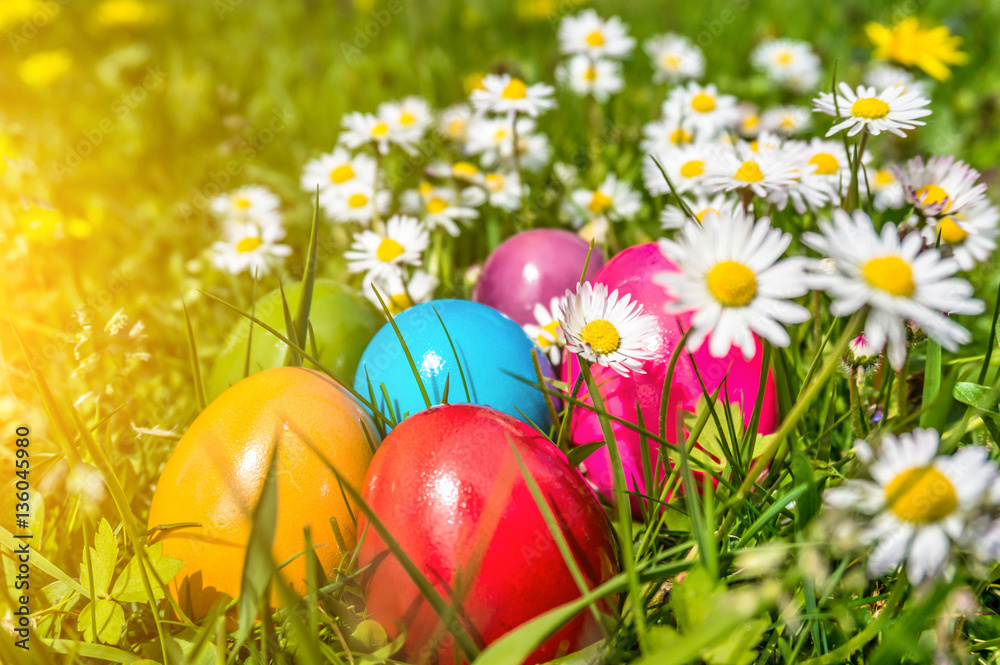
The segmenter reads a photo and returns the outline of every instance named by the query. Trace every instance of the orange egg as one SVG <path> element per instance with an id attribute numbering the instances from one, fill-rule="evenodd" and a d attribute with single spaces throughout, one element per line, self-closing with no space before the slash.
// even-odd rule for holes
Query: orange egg
<path id="1" fill-rule="evenodd" d="M 277 566 L 292 558 L 281 575 L 299 594 L 306 590 L 305 526 L 311 527 L 311 538 L 322 567 L 330 576 L 342 559 L 330 521 L 335 517 L 348 548 L 355 546 L 357 506 L 347 504 L 336 477 L 316 451 L 337 469 L 352 486 L 360 488 L 373 454 L 372 444 L 378 440 L 374 424 L 358 400 L 326 375 L 309 369 L 281 367 L 254 374 L 226 390 L 196 418 L 168 460 L 155 490 L 148 521 L 149 526 L 194 522 L 200 525 L 157 531 L 152 542 L 163 541 L 164 553 L 184 561 L 184 566 L 170 586 L 182 609 L 196 617 L 204 616 L 219 601 L 239 595 L 243 564 L 252 524 L 251 515 L 263 488 L 271 455 L 276 445 L 278 515 L 272 555 Z M 272 605 L 277 605 L 277 590 L 272 595 Z"/>

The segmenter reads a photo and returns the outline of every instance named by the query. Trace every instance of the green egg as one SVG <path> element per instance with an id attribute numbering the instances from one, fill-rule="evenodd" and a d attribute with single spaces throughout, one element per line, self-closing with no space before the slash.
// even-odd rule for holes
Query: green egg
<path id="1" fill-rule="evenodd" d="M 321 279 L 315 281 L 310 315 L 311 331 L 304 350 L 314 356 L 339 379 L 350 382 L 360 358 L 368 343 L 385 320 L 360 293 L 335 281 Z M 207 397 L 210 401 L 244 377 L 250 321 L 242 316 L 229 334 L 206 380 Z M 288 364 L 289 350 L 286 344 L 259 325 L 254 325 L 249 367 L 249 374 Z M 285 317 L 280 290 L 275 290 L 257 300 L 254 310 L 254 317 L 286 335 Z M 297 313 L 302 291 L 301 283 L 285 289 L 285 296 L 293 316 Z M 319 369 L 306 359 L 303 366 Z"/>

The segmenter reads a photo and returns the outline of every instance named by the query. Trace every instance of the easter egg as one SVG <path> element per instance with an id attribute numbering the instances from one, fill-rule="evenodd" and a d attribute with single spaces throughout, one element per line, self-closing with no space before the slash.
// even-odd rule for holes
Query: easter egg
<path id="1" fill-rule="evenodd" d="M 612 369 L 593 365 L 593 373 L 609 414 L 637 424 L 637 404 L 647 431 L 660 432 L 660 412 L 670 356 L 690 325 L 692 314 L 666 313 L 665 307 L 673 298 L 652 276 L 659 272 L 678 269 L 660 250 L 655 242 L 628 248 L 616 256 L 597 274 L 595 281 L 606 285 L 609 291 L 618 290 L 620 296 L 628 295 L 644 307 L 642 312 L 656 317 L 656 330 L 647 347 L 655 356 L 641 364 L 645 374 L 634 373 L 625 378 Z M 725 379 L 727 387 L 719 393 L 719 398 L 739 408 L 744 424 L 749 423 L 756 402 L 761 375 L 762 349 L 758 339 L 755 357 L 747 362 L 736 346 L 723 358 L 712 357 L 706 343 L 693 353 L 694 365 L 687 352 L 680 353 L 673 375 L 666 414 L 665 438 L 675 444 L 677 418 L 694 412 L 703 393 L 698 374 L 711 395 Z M 646 490 L 642 461 L 643 447 L 639 433 L 613 420 L 611 426 L 618 443 L 628 489 L 643 494 Z M 603 496 L 613 497 L 613 478 L 608 450 L 604 447 L 588 457 L 583 464 L 588 478 Z M 575 444 L 604 441 L 599 419 L 592 410 L 575 409 L 570 426 L 570 437 Z M 758 431 L 763 434 L 773 432 L 778 423 L 778 408 L 773 376 L 768 373 Z M 572 385 L 580 371 L 576 356 L 572 354 L 569 361 L 563 363 L 562 377 Z M 592 404 L 584 384 L 580 397 Z M 652 443 L 650 462 L 652 466 L 657 446 Z M 633 510 L 638 508 L 638 501 L 632 497 Z"/>
<path id="2" fill-rule="evenodd" d="M 148 526 L 197 523 L 156 532 L 151 542 L 163 542 L 163 552 L 185 563 L 169 589 L 183 609 L 197 618 L 206 615 L 216 603 L 239 595 L 244 555 L 250 534 L 252 510 L 259 499 L 275 447 L 278 511 L 272 556 L 278 564 L 292 558 L 281 575 L 296 591 L 305 592 L 306 569 L 304 528 L 309 525 L 317 559 L 329 576 L 342 560 L 330 520 L 335 519 L 348 548 L 355 546 L 357 505 L 348 506 L 337 479 L 323 459 L 335 467 L 352 486 L 360 489 L 373 453 L 369 440 L 378 442 L 378 435 L 366 410 L 346 389 L 316 370 L 284 367 L 262 371 L 241 381 L 211 402 L 189 427 L 168 460 L 155 489 L 148 520 Z"/>
<path id="3" fill-rule="evenodd" d="M 354 389 L 361 395 L 370 396 L 369 383 L 376 396 L 375 403 L 383 414 L 394 413 L 397 421 L 427 407 L 420 388 L 422 383 L 432 404 L 448 403 L 471 403 L 489 406 L 542 428 L 549 428 L 550 417 L 543 393 L 537 388 L 524 382 L 538 383 L 532 353 L 533 344 L 518 324 L 494 309 L 471 301 L 444 298 L 412 307 L 395 317 L 395 322 L 416 366 L 420 381 L 416 377 L 395 331 L 388 323 L 381 328 L 364 351 L 354 379 Z M 537 357 L 544 376 L 553 377 L 552 367 L 543 353 Z M 380 388 L 383 383 L 390 400 L 388 405 Z"/>
<path id="4" fill-rule="evenodd" d="M 338 378 L 347 381 L 351 379 L 365 346 L 382 323 L 384 319 L 365 298 L 347 286 L 325 279 L 315 280 L 309 319 L 312 329 L 304 349 L 312 355 L 314 343 L 317 359 Z M 250 334 L 251 322 L 244 317 L 240 317 L 218 354 L 206 382 L 206 391 L 209 401 L 245 376 L 247 344 Z M 290 350 L 286 344 L 255 323 L 253 329 L 249 369 L 251 374 L 285 364 Z M 275 290 L 258 299 L 252 310 L 256 318 L 287 336 L 284 309 L 280 290 Z M 298 310 L 303 285 L 299 283 L 284 290 L 293 318 Z M 305 361 L 305 366 L 314 367 L 309 361 Z"/>
<path id="5" fill-rule="evenodd" d="M 580 280 L 585 265 L 587 265 L 587 279 L 591 279 L 604 264 L 604 253 L 599 247 L 595 247 L 587 264 L 589 243 L 571 232 L 557 229 L 537 229 L 516 234 L 498 246 L 486 260 L 472 294 L 472 300 L 488 305 L 509 316 L 520 325 L 536 322 L 532 311 L 538 302 L 548 307 L 552 297 L 562 297 L 567 289 L 572 289 Z"/>
<path id="6" fill-rule="evenodd" d="M 367 473 L 362 496 L 406 554 L 445 598 L 460 588 L 463 625 L 480 649 L 526 621 L 582 595 L 531 493 L 512 451 L 512 445 L 555 516 L 588 588 L 592 589 L 619 573 L 616 542 L 609 522 L 592 489 L 559 449 L 524 423 L 489 408 L 471 405 L 441 405 L 409 417 L 388 434 Z M 412 662 L 454 663 L 454 641 L 440 638 L 443 624 L 374 528 L 370 527 L 359 551 L 359 567 L 371 566 L 364 581 L 367 610 L 393 637 L 406 630 L 405 652 Z M 545 662 L 593 643 L 602 636 L 592 613 L 584 610 L 538 648 L 525 663 Z M 359 518 L 359 530 L 366 528 L 365 516 Z M 598 610 L 608 612 L 606 604 L 599 603 Z"/>

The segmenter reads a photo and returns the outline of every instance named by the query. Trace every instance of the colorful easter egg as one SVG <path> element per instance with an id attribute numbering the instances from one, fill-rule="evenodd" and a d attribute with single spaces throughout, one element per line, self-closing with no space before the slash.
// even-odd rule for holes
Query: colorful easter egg
<path id="1" fill-rule="evenodd" d="M 364 351 L 354 379 L 354 388 L 362 395 L 369 396 L 369 385 L 375 390 L 377 408 L 388 415 L 390 406 L 397 420 L 427 408 L 420 387 L 421 381 L 432 404 L 444 403 L 446 386 L 448 403 L 466 402 L 488 406 L 547 430 L 551 421 L 544 395 L 539 389 L 524 382 L 537 383 L 537 376 L 533 362 L 532 342 L 515 322 L 491 307 L 465 300 L 445 299 L 421 304 L 405 310 L 394 319 L 416 366 L 420 381 L 416 377 L 396 333 L 388 323 L 381 328 Z M 553 371 L 546 357 L 540 354 L 538 360 L 544 377 L 554 377 Z M 391 401 L 388 406 L 380 387 L 383 383 Z"/>
<path id="2" fill-rule="evenodd" d="M 377 429 L 362 405 L 347 390 L 322 373 L 304 368 L 284 367 L 262 371 L 235 384 L 207 406 L 187 430 L 167 462 L 157 484 L 148 519 L 149 528 L 164 525 L 184 525 L 153 533 L 152 542 L 163 542 L 163 553 L 185 562 L 169 589 L 183 610 L 197 618 L 207 615 L 216 604 L 239 596 L 242 570 L 252 525 L 252 511 L 260 497 L 272 455 L 276 453 L 277 519 L 272 553 L 275 563 L 289 561 L 280 574 L 298 593 L 305 593 L 306 559 L 300 554 L 307 546 L 302 529 L 310 526 L 316 556 L 326 574 L 332 576 L 342 557 L 332 527 L 334 518 L 349 549 L 355 545 L 357 504 L 348 505 L 337 477 L 325 463 L 332 464 L 353 487 L 360 489 L 373 453 L 370 441 L 378 441 Z M 272 593 L 271 606 L 279 605 L 277 593 Z"/>
<path id="3" fill-rule="evenodd" d="M 349 381 L 352 377 L 363 350 L 384 320 L 368 301 L 351 288 L 331 280 L 321 279 L 315 281 L 310 313 L 311 333 L 304 350 L 312 354 L 314 344 L 318 360 L 338 378 Z M 242 316 L 226 339 L 207 378 L 206 389 L 208 400 L 212 399 L 245 377 L 247 343 L 250 335 L 250 321 Z M 284 365 L 289 352 L 288 345 L 258 325 L 254 325 L 251 345 L 250 374 Z M 280 290 L 275 290 L 258 299 L 253 309 L 256 318 L 286 335 L 285 313 Z M 300 283 L 285 289 L 285 298 L 294 317 L 299 305 L 302 288 Z M 314 367 L 307 360 L 305 366 Z"/>
<path id="4" fill-rule="evenodd" d="M 553 297 L 561 297 L 579 281 L 587 264 L 587 277 L 591 280 L 605 263 L 603 251 L 596 246 L 586 264 L 589 243 L 569 231 L 554 229 L 537 229 L 516 234 L 497 247 L 486 260 L 472 294 L 472 299 L 492 307 L 511 317 L 520 325 L 536 322 L 532 311 L 539 302 L 547 307 Z"/>
<path id="5" fill-rule="evenodd" d="M 643 305 L 643 313 L 657 317 L 656 331 L 648 346 L 654 357 L 643 362 L 644 374 L 634 373 L 624 378 L 611 369 L 594 365 L 593 371 L 608 413 L 637 424 L 637 404 L 648 430 L 658 432 L 664 383 L 671 354 L 690 324 L 692 314 L 667 313 L 664 307 L 675 299 L 652 279 L 655 273 L 678 269 L 660 250 L 655 242 L 628 248 L 608 262 L 594 279 Z M 673 376 L 666 415 L 665 438 L 675 443 L 677 418 L 694 412 L 703 393 L 698 373 L 710 395 L 726 379 L 727 388 L 718 395 L 739 408 L 745 424 L 750 421 L 760 385 L 762 351 L 759 340 L 753 360 L 746 361 L 736 346 L 723 359 L 710 356 L 707 343 L 693 353 L 694 365 L 687 352 L 680 354 Z M 644 494 L 646 490 L 642 460 L 643 448 L 639 434 L 620 423 L 612 421 L 611 426 L 617 439 L 628 489 Z M 602 448 L 587 458 L 583 464 L 588 478 L 602 495 L 613 497 L 613 478 L 607 448 Z M 593 411 L 576 409 L 570 427 L 571 440 L 579 445 L 604 440 L 599 420 Z M 758 431 L 765 434 L 774 431 L 778 422 L 778 407 L 772 376 L 768 373 Z M 563 363 L 562 378 L 572 385 L 580 371 L 576 356 L 571 354 L 569 361 Z M 587 391 L 584 385 L 580 395 L 589 404 Z M 639 506 L 633 498 L 633 509 Z M 656 445 L 647 448 L 655 452 Z"/>
<path id="6" fill-rule="evenodd" d="M 489 408 L 471 405 L 442 405 L 409 417 L 388 435 L 373 460 L 362 491 L 364 499 L 412 561 L 445 597 L 462 588 L 461 612 L 466 630 L 481 649 L 521 624 L 581 595 L 517 463 L 519 456 L 555 516 L 588 588 L 593 588 L 620 572 L 612 528 L 592 489 L 557 447 L 524 423 Z M 367 609 L 392 637 L 406 631 L 405 653 L 412 662 L 454 663 L 454 640 L 439 639 L 443 625 L 374 528 L 369 527 L 358 557 L 361 570 L 371 565 L 364 582 Z M 525 663 L 545 662 L 593 643 L 602 636 L 593 614 L 585 609 L 537 649 Z M 368 521 L 361 515 L 358 528 L 364 530 Z M 599 611 L 609 611 L 604 603 L 597 604 Z"/>

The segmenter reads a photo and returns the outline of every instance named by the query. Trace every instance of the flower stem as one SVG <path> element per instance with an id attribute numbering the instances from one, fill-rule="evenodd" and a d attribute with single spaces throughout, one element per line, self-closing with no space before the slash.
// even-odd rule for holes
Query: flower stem
<path id="1" fill-rule="evenodd" d="M 851 417 L 855 437 L 860 438 L 864 438 L 867 434 L 867 429 L 863 422 L 858 384 L 858 370 L 853 368 L 849 370 L 848 382 L 849 386 Z"/>

